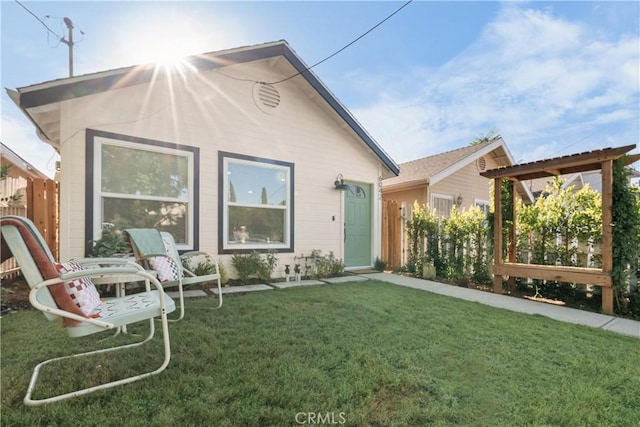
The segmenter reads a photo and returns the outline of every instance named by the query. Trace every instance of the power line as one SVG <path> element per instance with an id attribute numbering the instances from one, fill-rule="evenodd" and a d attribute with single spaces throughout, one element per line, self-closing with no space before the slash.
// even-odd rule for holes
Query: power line
<path id="1" fill-rule="evenodd" d="M 301 74 L 306 71 L 308 71 L 315 67 L 319 65 L 343 51 L 367 35 L 392 17 L 409 4 L 414 0 L 409 0 L 395 11 L 377 24 L 361 35 L 337 51 L 318 62 L 309 67 L 304 70 L 284 79 L 271 83 L 269 83 L 273 85 L 278 84 L 293 78 Z"/>
<path id="2" fill-rule="evenodd" d="M 228 78 L 240 81 L 246 81 L 256 83 L 272 85 L 280 84 L 306 72 L 321 64 L 335 56 L 349 47 L 370 33 L 388 20 L 412 2 L 414 0 L 409 0 L 392 13 L 372 27 L 364 33 L 352 41 L 335 52 L 316 63 L 290 76 L 278 81 L 267 83 L 249 79 L 238 78 L 219 72 L 221 71 L 216 70 L 218 73 Z"/>
<path id="3" fill-rule="evenodd" d="M 37 16 L 30 10 L 19 1 L 18 0 L 14 0 L 15 2 L 23 8 L 30 14 L 40 22 L 48 31 L 49 32 L 58 38 L 58 40 L 62 39 L 62 37 L 57 34 L 51 29 Z"/>

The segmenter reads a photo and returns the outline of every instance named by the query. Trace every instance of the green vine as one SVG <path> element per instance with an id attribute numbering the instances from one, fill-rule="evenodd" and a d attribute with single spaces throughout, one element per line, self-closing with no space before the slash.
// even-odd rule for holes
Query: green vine
<path id="1" fill-rule="evenodd" d="M 611 273 L 617 312 L 626 314 L 631 310 L 637 310 L 638 308 L 629 307 L 629 303 L 635 295 L 631 295 L 628 300 L 625 296 L 627 292 L 627 285 L 632 274 L 637 274 L 640 258 L 640 197 L 638 189 L 631 187 L 629 181 L 629 171 L 624 165 L 624 158 L 614 161 L 613 170 L 612 218 L 613 222 L 613 248 L 612 252 L 613 264 Z M 637 288 L 631 292 L 639 293 Z"/>

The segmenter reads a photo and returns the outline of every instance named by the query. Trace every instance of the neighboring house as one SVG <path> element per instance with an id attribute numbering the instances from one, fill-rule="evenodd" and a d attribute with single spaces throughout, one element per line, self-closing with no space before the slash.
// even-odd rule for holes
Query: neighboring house
<path id="1" fill-rule="evenodd" d="M 583 172 L 567 175 L 562 175 L 558 177 L 563 181 L 562 189 L 573 187 L 573 191 L 578 191 L 587 185 L 600 194 L 602 193 L 602 174 L 600 170 L 595 171 Z M 536 198 L 540 195 L 544 193 L 546 186 L 551 182 L 551 178 L 538 178 L 538 179 L 526 181 L 524 183 L 530 190 Z M 640 178 L 640 172 L 632 168 L 629 168 L 629 177 L 631 185 L 633 185 L 633 181 Z"/>
<path id="2" fill-rule="evenodd" d="M 115 224 L 118 228 L 155 226 L 173 233 L 181 250 L 202 250 L 216 255 L 229 266 L 232 253 L 274 250 L 278 252 L 278 270 L 316 249 L 343 259 L 348 268 L 371 267 L 380 252 L 381 207 L 380 184 L 383 178 L 397 175 L 399 168 L 284 40 L 188 57 L 181 67 L 170 69 L 150 64 L 112 70 L 42 83 L 9 91 L 10 96 L 36 126 L 39 136 L 61 154 L 60 187 L 61 212 L 60 247 L 62 258 L 85 256 L 105 224 Z"/>
<path id="3" fill-rule="evenodd" d="M 511 166 L 515 163 L 504 141 L 499 135 L 486 141 L 439 154 L 400 164 L 400 175 L 383 180 L 382 193 L 384 208 L 383 223 L 387 230 L 383 229 L 383 260 L 392 268 L 398 268 L 405 263 L 408 252 L 406 247 L 405 230 L 406 221 L 412 219 L 413 204 L 426 205 L 440 217 L 448 218 L 454 205 L 461 210 L 476 206 L 480 207 L 484 213 L 488 214 L 491 204 L 491 191 L 492 181 L 481 176 L 480 172 L 505 166 Z M 528 204 L 534 200 L 531 193 L 522 183 L 516 183 L 517 195 Z"/>
<path id="4" fill-rule="evenodd" d="M 491 180 L 481 177 L 479 172 L 515 164 L 506 144 L 499 135 L 488 141 L 400 164 L 400 175 L 383 180 L 383 201 L 395 201 L 403 207 L 405 218 L 409 219 L 414 201 L 421 205 L 427 204 L 440 217 L 449 217 L 451 210 L 454 205 L 461 209 L 478 206 L 486 213 L 489 213 Z M 531 193 L 524 185 L 518 184 L 517 193 L 526 204 L 534 201 Z"/>

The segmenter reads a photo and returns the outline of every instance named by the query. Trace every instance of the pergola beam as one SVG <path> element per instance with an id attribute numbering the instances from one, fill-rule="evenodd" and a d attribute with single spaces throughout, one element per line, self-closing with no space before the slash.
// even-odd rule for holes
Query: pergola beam
<path id="1" fill-rule="evenodd" d="M 613 266 L 612 248 L 613 238 L 612 229 L 613 225 L 612 210 L 613 161 L 623 156 L 637 146 L 629 145 L 622 147 L 604 149 L 485 171 L 481 175 L 494 180 L 494 247 L 493 288 L 495 293 L 502 293 L 503 276 L 508 276 L 511 282 L 514 277 L 524 277 L 533 279 L 566 281 L 566 282 L 597 285 L 602 287 L 602 312 L 613 313 L 613 294 L 611 273 Z M 519 181 L 543 177 L 590 171 L 593 170 L 602 170 L 602 269 L 576 267 L 539 265 L 515 263 L 515 217 L 509 234 L 510 244 L 507 263 L 503 261 L 502 196 L 502 181 L 506 179 Z M 513 200 L 515 184 L 511 189 L 511 199 Z"/>

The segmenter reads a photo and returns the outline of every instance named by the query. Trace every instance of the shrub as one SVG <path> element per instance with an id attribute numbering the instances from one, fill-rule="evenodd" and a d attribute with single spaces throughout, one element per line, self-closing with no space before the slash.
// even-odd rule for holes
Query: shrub
<path id="1" fill-rule="evenodd" d="M 260 260 L 258 264 L 258 269 L 257 274 L 258 278 L 265 281 L 271 281 L 271 276 L 278 263 L 275 250 L 271 250 L 264 254 L 264 258 L 260 257 Z"/>
<path id="2" fill-rule="evenodd" d="M 249 278 L 257 278 L 266 281 L 271 281 L 271 275 L 278 263 L 275 251 L 271 250 L 265 254 L 263 259 L 261 254 L 255 251 L 245 254 L 234 254 L 232 257 L 232 263 L 236 270 L 241 281 L 248 281 Z"/>
<path id="3" fill-rule="evenodd" d="M 184 268 L 189 270 L 197 276 L 204 276 L 212 274 L 215 274 L 215 264 L 212 259 L 208 256 L 201 257 L 183 258 L 182 263 Z M 220 274 L 220 278 L 221 284 L 225 284 L 228 280 L 227 274 L 223 264 L 218 263 L 218 273 Z M 197 258 L 197 262 L 193 261 Z"/>
<path id="4" fill-rule="evenodd" d="M 112 226 L 105 226 L 101 231 L 101 236 L 97 241 L 92 241 L 94 244 L 92 251 L 93 256 L 100 257 L 110 257 L 116 254 L 125 254 L 130 252 L 129 247 L 125 240 L 121 230 L 116 229 Z"/>
<path id="5" fill-rule="evenodd" d="M 338 276 L 344 271 L 344 265 L 341 259 L 337 259 L 332 251 L 327 255 L 322 255 L 321 250 L 316 250 L 314 249 L 311 254 L 311 258 L 313 263 L 314 278 L 324 278 Z"/>
<path id="6" fill-rule="evenodd" d="M 383 261 L 378 257 L 376 257 L 374 265 L 374 269 L 378 271 L 384 271 L 386 268 L 386 263 Z"/>
<path id="7" fill-rule="evenodd" d="M 246 254 L 234 254 L 232 257 L 232 263 L 236 270 L 241 281 L 247 281 L 251 277 L 255 276 L 258 270 L 260 262 L 260 254 L 254 251 Z"/>

